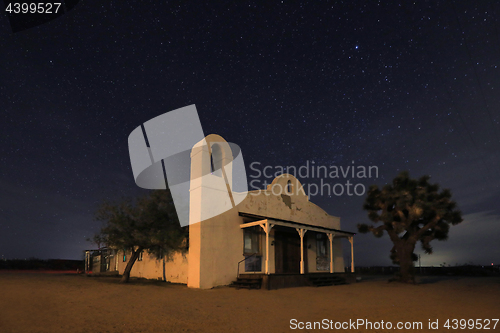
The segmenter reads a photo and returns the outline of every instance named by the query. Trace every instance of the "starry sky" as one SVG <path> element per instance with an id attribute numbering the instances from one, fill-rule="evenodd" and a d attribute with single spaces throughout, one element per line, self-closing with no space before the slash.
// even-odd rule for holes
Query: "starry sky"
<path id="1" fill-rule="evenodd" d="M 99 230 L 100 225 L 92 217 L 99 202 L 147 193 L 134 184 L 126 140 L 131 131 L 144 122 L 166 112 L 195 103 L 205 134 L 216 133 L 241 147 L 249 178 L 255 174 L 249 166 L 254 162 L 272 166 L 300 166 L 309 163 L 328 166 L 378 166 L 378 178 L 352 179 L 351 183 L 384 185 L 405 169 L 414 177 L 431 174 L 432 180 L 451 190 L 466 221 L 451 229 L 448 242 L 433 241 L 435 254 L 422 256 L 422 265 L 499 263 L 500 193 L 498 170 L 500 163 L 500 1 L 467 2 L 431 1 L 404 2 L 356 1 L 317 3 L 282 1 L 257 4 L 252 2 L 225 3 L 219 2 L 150 1 L 136 2 L 88 0 L 79 2 L 71 11 L 50 22 L 13 34 L 6 15 L 0 15 L 0 257 L 5 258 L 83 258 L 82 250 L 95 247 L 85 240 Z M 369 221 L 362 207 L 364 196 L 312 195 L 311 200 L 333 215 L 341 217 L 341 229 L 356 232 L 356 224 Z M 355 258 L 357 266 L 389 265 L 390 239 L 358 234 L 355 238 Z M 345 183 L 345 179 L 328 179 L 328 183 Z M 318 183 L 318 179 L 299 179 L 304 183 Z M 348 241 L 344 257 L 348 260 Z"/>

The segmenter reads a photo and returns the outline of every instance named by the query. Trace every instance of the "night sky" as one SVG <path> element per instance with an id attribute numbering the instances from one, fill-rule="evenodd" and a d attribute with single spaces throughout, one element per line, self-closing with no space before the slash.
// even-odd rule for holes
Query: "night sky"
<path id="1" fill-rule="evenodd" d="M 48 23 L 13 34 L 6 15 L 0 15 L 0 198 L 0 257 L 5 258 L 83 258 L 82 250 L 96 247 L 87 241 L 101 226 L 92 217 L 99 202 L 147 193 L 134 184 L 126 140 L 131 131 L 147 120 L 169 111 L 195 103 L 205 134 L 216 133 L 241 147 L 250 181 L 255 173 L 249 167 L 252 162 L 273 166 L 301 166 L 308 162 L 328 166 L 378 166 L 379 178 L 350 180 L 355 183 L 384 185 L 404 169 L 414 178 L 429 173 L 431 180 L 451 189 L 466 221 L 451 228 L 448 242 L 433 241 L 434 255 L 422 255 L 422 265 L 468 263 L 483 264 L 500 263 L 500 179 L 497 174 L 500 161 L 500 1 L 438 2 L 349 1 L 325 4 L 285 1 L 261 4 L 171 1 L 167 2 L 82 1 L 68 13 Z M 342 229 L 355 232 L 357 224 L 369 221 L 362 207 L 364 197 L 343 195 L 311 196 L 311 200 L 333 215 L 340 216 Z M 380 239 L 359 233 L 354 239 L 356 265 L 390 265 L 389 252 L 392 245 L 387 235 Z M 345 179 L 328 179 L 328 183 L 345 183 Z"/>

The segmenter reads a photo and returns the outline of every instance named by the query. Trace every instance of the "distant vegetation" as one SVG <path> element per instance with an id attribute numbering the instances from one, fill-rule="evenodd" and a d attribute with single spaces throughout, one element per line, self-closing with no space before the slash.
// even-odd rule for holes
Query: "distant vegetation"
<path id="1" fill-rule="evenodd" d="M 446 266 L 440 266 L 436 267 L 424 266 L 415 268 L 415 275 L 436 275 L 459 276 L 500 276 L 500 265 L 491 266 L 493 265 L 480 265 L 464 264 L 466 265 Z M 399 266 L 382 266 L 362 267 L 358 266 L 355 271 L 359 274 L 376 275 L 390 275 L 399 272 L 400 268 Z"/>
<path id="2" fill-rule="evenodd" d="M 0 260 L 0 269 L 25 270 L 75 270 L 79 269 L 80 271 L 84 270 L 84 260 L 75 260 L 53 259 L 44 260 L 36 258 L 30 258 L 28 259 L 22 259 Z"/>

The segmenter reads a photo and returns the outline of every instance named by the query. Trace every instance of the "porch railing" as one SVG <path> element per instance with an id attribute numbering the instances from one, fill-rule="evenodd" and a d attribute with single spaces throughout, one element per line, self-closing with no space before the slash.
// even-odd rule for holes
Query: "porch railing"
<path id="1" fill-rule="evenodd" d="M 259 253 L 254 253 L 249 256 L 247 256 L 243 259 L 239 261 L 237 267 L 238 265 L 237 270 L 237 278 L 239 278 L 240 272 L 240 268 L 239 270 L 240 264 L 240 263 L 245 261 L 250 258 L 257 255 Z"/>

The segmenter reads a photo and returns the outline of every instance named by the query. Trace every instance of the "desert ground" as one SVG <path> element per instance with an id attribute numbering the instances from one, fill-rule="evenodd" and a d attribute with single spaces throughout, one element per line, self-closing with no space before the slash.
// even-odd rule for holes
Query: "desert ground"
<path id="1" fill-rule="evenodd" d="M 422 322 L 422 329 L 410 329 L 405 331 L 436 332 L 457 331 L 443 327 L 447 319 L 492 319 L 500 317 L 500 279 L 496 277 L 421 277 L 418 285 L 407 285 L 386 282 L 388 277 L 363 277 L 362 281 L 348 285 L 325 287 L 306 287 L 275 290 L 236 290 L 225 286 L 209 290 L 193 290 L 185 286 L 159 282 L 135 280 L 128 284 L 118 284 L 118 278 L 106 277 L 99 278 L 73 274 L 56 274 L 5 272 L 0 271 L 0 333 L 19 332 L 245 332 L 280 332 L 299 331 L 299 323 L 329 321 L 329 325 L 363 319 L 372 323 L 384 321 L 395 325 L 399 322 Z M 364 332 L 394 332 L 398 329 L 355 327 L 335 331 Z M 428 330 L 429 320 L 438 322 L 438 329 Z M 494 322 L 491 322 L 489 332 L 500 331 L 500 323 L 492 330 Z M 297 330 L 291 329 L 291 319 L 296 319 Z M 484 331 L 476 327 L 468 332 Z M 304 328 L 304 332 L 315 331 Z"/>

